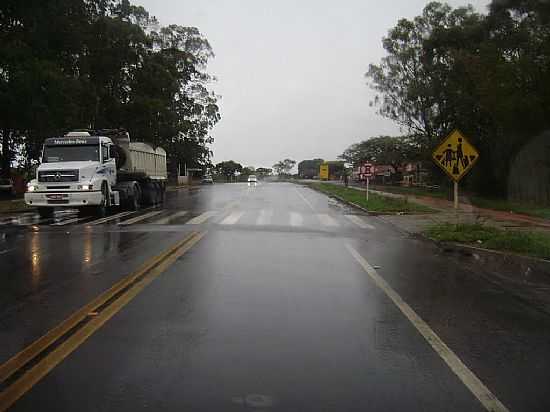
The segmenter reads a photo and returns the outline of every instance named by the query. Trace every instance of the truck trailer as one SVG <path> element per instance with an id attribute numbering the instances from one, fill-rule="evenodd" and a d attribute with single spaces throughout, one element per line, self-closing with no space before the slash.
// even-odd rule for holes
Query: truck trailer
<path id="1" fill-rule="evenodd" d="M 117 206 L 136 211 L 142 205 L 158 204 L 164 201 L 167 177 L 166 152 L 160 147 L 155 149 L 145 143 L 130 141 L 129 133 L 123 129 L 103 129 L 101 130 L 84 130 L 72 131 L 61 137 L 47 138 L 44 143 L 41 162 L 36 171 L 36 178 L 29 182 L 25 196 L 26 205 L 36 207 L 41 217 L 52 217 L 55 208 L 77 208 L 80 212 L 104 216 L 109 208 Z"/>

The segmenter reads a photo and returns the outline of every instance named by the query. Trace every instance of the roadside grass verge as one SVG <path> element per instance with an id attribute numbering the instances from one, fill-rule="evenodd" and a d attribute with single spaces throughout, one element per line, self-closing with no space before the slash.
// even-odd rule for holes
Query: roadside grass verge
<path id="1" fill-rule="evenodd" d="M 407 201 L 406 199 L 399 199 L 391 198 L 370 193 L 368 202 L 366 199 L 366 192 L 349 187 L 339 186 L 328 183 L 310 183 L 309 186 L 329 195 L 335 195 L 349 202 L 355 203 L 371 212 L 382 213 L 395 213 L 399 212 L 408 213 L 419 213 L 436 212 L 428 207 Z"/>
<path id="2" fill-rule="evenodd" d="M 527 202 L 516 202 L 503 199 L 482 197 L 477 195 L 473 195 L 467 198 L 473 206 L 501 211 L 512 212 L 545 219 L 550 219 L 550 207 Z M 440 199 L 448 199 L 448 194 L 444 189 L 430 190 L 424 188 L 412 187 L 373 185 L 373 189 L 390 193 L 405 195 L 430 197 Z"/>
<path id="3" fill-rule="evenodd" d="M 473 205 L 482 208 L 518 213 L 550 220 L 550 207 L 548 206 L 527 203 L 511 202 L 506 200 L 486 198 L 476 196 L 472 196 L 470 200 Z"/>
<path id="4" fill-rule="evenodd" d="M 444 241 L 462 243 L 495 250 L 528 255 L 541 258 L 550 258 L 550 234 L 535 232 L 531 232 L 509 231 L 477 224 L 457 224 L 444 223 L 432 225 L 423 233 L 430 238 L 439 241 Z"/>
<path id="5" fill-rule="evenodd" d="M 6 213 L 15 212 L 23 210 L 31 209 L 30 207 L 25 204 L 24 199 L 9 199 L 5 200 L 0 200 L 0 213 Z"/>

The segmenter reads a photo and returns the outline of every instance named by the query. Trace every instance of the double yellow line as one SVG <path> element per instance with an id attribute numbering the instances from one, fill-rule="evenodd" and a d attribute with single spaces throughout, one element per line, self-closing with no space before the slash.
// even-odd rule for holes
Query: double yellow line
<path id="1" fill-rule="evenodd" d="M 0 394 L 0 411 L 5 411 L 84 342 L 89 337 L 119 311 L 149 284 L 199 241 L 206 233 L 192 232 L 189 236 L 178 242 L 166 251 L 148 261 L 137 270 L 115 284 L 109 289 L 81 308 L 47 333 L 0 366 L 0 384 L 7 386 Z"/>

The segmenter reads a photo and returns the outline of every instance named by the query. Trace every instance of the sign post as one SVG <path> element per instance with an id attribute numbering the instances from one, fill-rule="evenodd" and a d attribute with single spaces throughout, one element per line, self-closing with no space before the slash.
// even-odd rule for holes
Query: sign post
<path id="1" fill-rule="evenodd" d="M 371 176 L 372 178 L 374 168 L 372 164 L 370 163 L 365 163 L 362 168 L 363 173 L 366 178 L 366 199 L 368 203 L 369 197 L 369 181 Z"/>
<path id="2" fill-rule="evenodd" d="M 433 152 L 432 157 L 436 164 L 443 169 L 448 176 L 454 181 L 454 209 L 458 210 L 459 203 L 458 198 L 458 183 L 472 168 L 479 158 L 479 154 L 477 150 L 458 129 L 456 129 L 447 136 Z"/>

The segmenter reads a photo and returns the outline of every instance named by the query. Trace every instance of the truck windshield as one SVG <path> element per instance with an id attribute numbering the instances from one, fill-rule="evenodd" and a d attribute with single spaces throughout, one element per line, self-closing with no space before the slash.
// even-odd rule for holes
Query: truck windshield
<path id="1" fill-rule="evenodd" d="M 99 161 L 99 145 L 69 145 L 65 146 L 45 146 L 43 160 L 44 163 L 62 162 L 81 161 Z"/>

